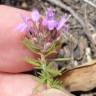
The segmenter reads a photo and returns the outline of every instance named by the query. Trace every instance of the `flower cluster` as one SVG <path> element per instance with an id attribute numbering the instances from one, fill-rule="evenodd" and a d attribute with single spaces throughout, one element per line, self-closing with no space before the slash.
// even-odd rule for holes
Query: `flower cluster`
<path id="1" fill-rule="evenodd" d="M 69 28 L 67 22 L 70 17 L 70 15 L 65 14 L 65 15 L 61 17 L 60 21 L 57 21 L 55 18 L 55 14 L 53 10 L 54 9 L 48 8 L 46 12 L 45 11 L 45 16 L 41 16 L 38 10 L 34 9 L 36 10 L 33 10 L 30 17 L 24 16 L 23 15 L 23 20 L 24 22 L 19 25 L 18 28 L 21 32 L 26 31 L 26 37 L 30 39 L 36 46 L 37 47 L 44 50 L 45 48 L 46 50 L 46 46 L 49 46 L 51 42 L 52 43 L 55 39 L 56 40 L 60 39 L 61 32 L 59 31 L 63 28 L 65 32 L 67 32 Z"/>

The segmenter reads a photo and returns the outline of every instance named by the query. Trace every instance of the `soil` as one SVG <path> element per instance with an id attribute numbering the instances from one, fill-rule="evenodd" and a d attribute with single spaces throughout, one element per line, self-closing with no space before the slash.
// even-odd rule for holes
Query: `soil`
<path id="1" fill-rule="evenodd" d="M 63 4 L 70 8 L 70 9 L 60 7 L 60 6 L 55 4 L 55 3 L 50 2 L 50 0 L 0 0 L 0 4 L 3 4 L 19 8 L 26 10 L 32 10 L 33 8 L 37 8 L 43 15 L 44 10 L 51 6 L 55 10 L 57 18 L 61 18 L 59 17 L 65 14 L 63 13 L 67 13 L 72 15 L 70 19 L 69 21 L 70 29 L 68 33 L 64 33 L 63 47 L 61 49 L 59 53 L 59 56 L 63 56 L 66 57 L 71 58 L 73 59 L 67 62 L 66 61 L 67 67 L 65 68 L 72 68 L 89 61 L 89 60 L 96 59 L 96 41 L 95 43 L 96 37 L 96 8 L 88 3 L 84 2 L 84 0 L 61 0 L 62 4 Z M 72 92 L 77 96 L 96 96 L 96 90 L 94 90 L 94 93 L 91 89 L 90 91 L 83 93 L 85 92 Z M 90 1 L 94 4 L 96 5 L 96 0 L 88 0 Z M 79 17 L 79 19 L 77 20 L 75 16 L 77 13 Z M 74 17 L 71 12 L 72 9 L 74 12 Z M 62 64 L 60 64 L 58 65 L 62 67 Z M 84 23 L 80 23 L 80 19 L 82 22 Z M 55 2 L 55 0 L 51 0 L 54 2 Z M 35 72 L 30 72 L 33 73 Z"/>

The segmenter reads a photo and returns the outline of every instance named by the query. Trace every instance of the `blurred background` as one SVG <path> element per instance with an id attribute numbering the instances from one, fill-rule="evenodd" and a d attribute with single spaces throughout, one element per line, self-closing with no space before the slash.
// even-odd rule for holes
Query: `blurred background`
<path id="1" fill-rule="evenodd" d="M 0 4 L 3 4 L 12 6 L 24 9 L 29 10 L 33 7 L 35 7 L 38 1 L 39 3 L 39 0 L 0 0 Z"/>

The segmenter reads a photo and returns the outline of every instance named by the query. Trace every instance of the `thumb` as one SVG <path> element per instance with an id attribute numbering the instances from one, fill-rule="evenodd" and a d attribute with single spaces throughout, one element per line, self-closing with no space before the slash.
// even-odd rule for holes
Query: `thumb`
<path id="1" fill-rule="evenodd" d="M 0 73 L 0 96 L 35 96 L 32 94 L 37 94 L 36 92 L 41 92 L 43 90 L 44 90 L 43 86 L 38 86 L 39 84 L 38 81 L 36 77 L 32 78 L 32 76 L 31 75 L 19 74 L 8 74 Z M 35 93 L 35 88 L 36 90 L 36 91 Z M 37 85 L 38 87 L 37 89 Z"/>
<path id="2" fill-rule="evenodd" d="M 14 30 L 18 24 L 20 24 L 22 22 L 22 18 L 21 18 L 20 14 L 29 15 L 29 12 L 19 9 L 6 6 L 2 5 L 0 5 L 0 71 L 3 72 L 15 72 L 13 73 L 20 72 L 30 70 L 33 68 L 32 65 L 29 65 L 24 62 L 25 61 L 21 59 L 24 58 L 26 56 L 30 56 L 34 58 L 35 58 L 35 56 L 29 52 L 28 51 L 21 43 L 21 41 L 24 35 L 24 33 L 21 33 L 17 31 L 14 31 Z"/>
<path id="3" fill-rule="evenodd" d="M 42 92 L 37 95 L 39 96 L 73 96 L 73 95 L 65 90 L 61 91 L 57 89 L 49 89 L 45 90 Z"/>

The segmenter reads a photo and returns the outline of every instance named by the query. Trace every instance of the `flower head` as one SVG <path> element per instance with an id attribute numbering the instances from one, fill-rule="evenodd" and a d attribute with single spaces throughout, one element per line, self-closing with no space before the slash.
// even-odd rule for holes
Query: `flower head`
<path id="1" fill-rule="evenodd" d="M 46 12 L 45 11 L 45 16 L 41 17 L 38 10 L 37 9 L 33 10 L 30 17 L 24 16 L 22 17 L 24 22 L 19 25 L 18 28 L 19 29 L 21 30 L 19 31 L 24 31 L 28 32 L 25 34 L 32 35 L 28 37 L 30 37 L 30 39 L 32 39 L 35 45 L 42 49 L 44 49 L 45 45 L 50 42 L 51 43 L 59 37 L 60 37 L 61 33 L 60 35 L 61 32 L 59 31 L 63 28 L 65 32 L 67 32 L 69 28 L 68 24 L 67 23 L 68 19 L 69 21 L 70 15 L 65 14 L 65 15 L 61 17 L 60 21 L 57 21 L 55 18 L 55 14 L 53 9 L 52 8 L 48 8 Z M 32 38 L 36 38 L 37 40 L 34 41 Z"/>

